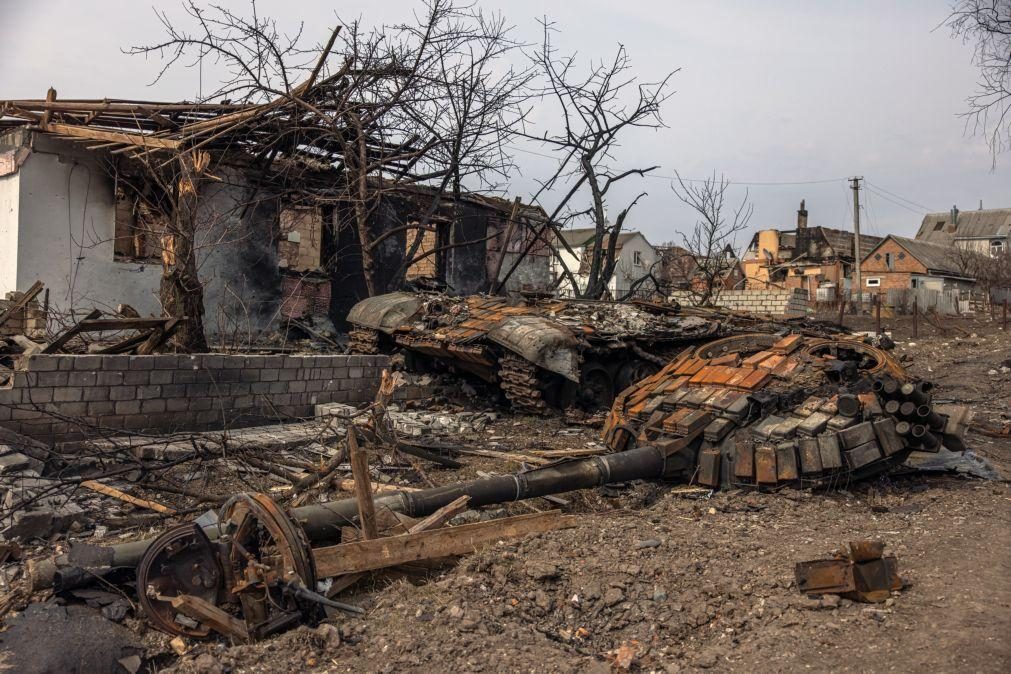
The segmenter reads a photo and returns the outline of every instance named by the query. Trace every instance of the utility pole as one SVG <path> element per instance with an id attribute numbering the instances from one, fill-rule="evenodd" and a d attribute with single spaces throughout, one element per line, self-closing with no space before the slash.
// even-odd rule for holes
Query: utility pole
<path id="1" fill-rule="evenodd" d="M 862 292 L 862 284 L 860 267 L 861 263 L 860 218 L 859 190 L 862 177 L 853 177 L 851 180 L 851 188 L 853 191 L 853 216 L 854 238 L 854 280 L 856 293 L 855 297 L 859 302 Z"/>

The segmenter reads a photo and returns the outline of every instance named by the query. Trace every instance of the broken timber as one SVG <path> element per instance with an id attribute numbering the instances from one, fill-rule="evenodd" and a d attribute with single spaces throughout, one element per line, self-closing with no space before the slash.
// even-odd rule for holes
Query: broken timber
<path id="1" fill-rule="evenodd" d="M 512 538 L 576 526 L 575 516 L 564 516 L 557 510 L 490 521 L 366 540 L 315 549 L 313 553 L 319 576 L 326 577 L 347 573 L 374 570 L 422 560 L 470 553 L 482 546 L 506 538 Z"/>

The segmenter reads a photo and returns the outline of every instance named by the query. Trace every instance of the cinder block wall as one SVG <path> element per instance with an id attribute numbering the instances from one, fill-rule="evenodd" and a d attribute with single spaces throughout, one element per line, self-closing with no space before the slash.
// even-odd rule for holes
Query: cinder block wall
<path id="1" fill-rule="evenodd" d="M 389 357 L 352 355 L 264 356 L 203 354 L 135 356 L 107 355 L 35 355 L 29 358 L 26 371 L 15 372 L 12 384 L 0 389 L 0 425 L 48 443 L 79 439 L 85 435 L 109 434 L 124 430 L 164 432 L 219 429 L 225 424 L 240 426 L 284 418 L 312 416 L 315 404 L 333 402 L 358 403 L 373 400 L 383 368 L 389 367 Z"/>
<path id="2" fill-rule="evenodd" d="M 799 317 L 807 314 L 809 296 L 805 289 L 795 289 L 761 289 L 725 290 L 720 293 L 714 304 L 732 310 L 767 315 L 787 317 Z M 691 304 L 691 294 L 685 291 L 675 291 L 670 298 L 687 305 Z"/>

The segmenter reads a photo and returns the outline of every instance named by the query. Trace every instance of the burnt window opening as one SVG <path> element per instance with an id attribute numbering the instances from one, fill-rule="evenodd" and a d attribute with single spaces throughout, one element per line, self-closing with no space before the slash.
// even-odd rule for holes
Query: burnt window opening
<path id="1" fill-rule="evenodd" d="M 292 271 L 311 271 L 321 268 L 321 260 L 323 221 L 322 210 L 318 207 L 289 206 L 281 209 L 279 216 L 280 230 L 280 239 L 278 243 L 278 266 Z"/>
<path id="2" fill-rule="evenodd" d="M 114 235 L 114 260 L 128 262 L 140 261 L 161 262 L 163 248 L 171 249 L 170 243 L 165 242 L 167 220 L 163 214 L 157 212 L 135 195 L 129 195 L 122 190 L 117 190 L 116 195 Z"/>
<path id="3" fill-rule="evenodd" d="M 421 241 L 406 272 L 405 279 L 410 280 L 428 278 L 445 281 L 446 259 L 446 247 L 449 243 L 450 222 L 442 218 L 429 218 L 428 223 L 422 225 L 421 218 L 413 217 L 408 219 L 404 248 L 405 260 L 409 254 L 419 233 L 421 237 Z"/>
<path id="4" fill-rule="evenodd" d="M 893 271 L 894 264 L 893 253 L 885 253 L 885 263 L 886 267 L 889 271 Z"/>
<path id="5" fill-rule="evenodd" d="M 934 227 L 933 231 L 941 231 L 945 224 L 945 220 L 944 222 L 943 220 L 938 222 L 934 225 Z"/>

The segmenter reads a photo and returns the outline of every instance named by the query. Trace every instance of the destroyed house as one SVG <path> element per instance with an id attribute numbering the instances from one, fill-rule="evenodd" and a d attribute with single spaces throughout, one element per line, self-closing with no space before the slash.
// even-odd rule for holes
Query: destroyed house
<path id="1" fill-rule="evenodd" d="M 253 334 L 276 324 L 278 317 L 326 316 L 340 323 L 352 305 L 366 296 L 361 251 L 339 150 L 329 141 L 331 130 L 314 133 L 290 101 L 255 104 L 158 103 L 114 100 L 56 100 L 52 90 L 48 100 L 0 101 L 0 294 L 26 288 L 39 279 L 49 290 L 53 312 L 83 314 L 97 306 L 129 305 L 142 315 L 162 313 L 159 294 L 164 264 L 174 264 L 176 244 L 152 195 L 171 191 L 151 177 L 161 167 L 208 156 L 207 174 L 190 184 L 197 195 L 193 241 L 196 269 L 204 290 L 204 326 L 209 335 Z M 533 228 L 547 217 L 541 209 L 483 195 L 465 194 L 456 200 L 418 182 L 396 183 L 370 177 L 369 234 L 375 244 L 374 263 L 377 293 L 395 278 L 434 277 L 456 294 L 488 291 L 497 272 L 504 291 L 543 290 L 551 282 L 547 246 L 533 240 Z M 423 235 L 407 273 L 398 273 L 419 231 Z M 390 152 L 381 142 L 369 140 L 370 153 Z M 287 144 L 294 128 L 299 140 Z"/>
<path id="2" fill-rule="evenodd" d="M 376 242 L 376 280 L 381 292 L 396 290 L 396 276 L 402 272 L 407 281 L 433 280 L 454 295 L 465 295 L 490 291 L 496 280 L 503 281 L 500 292 L 507 294 L 526 291 L 542 292 L 551 286 L 550 251 L 546 244 L 534 235 L 548 217 L 540 207 L 523 205 L 498 197 L 474 193 L 464 194 L 457 200 L 441 197 L 432 215 L 423 221 L 434 200 L 436 190 L 416 185 L 384 192 L 379 205 L 369 216 L 370 237 Z M 353 228 L 341 227 L 334 232 L 331 251 L 324 250 L 333 284 L 331 314 L 339 322 L 358 301 L 367 297 L 359 238 Z M 421 240 L 412 258 L 407 257 L 420 234 Z M 338 204 L 335 209 L 349 209 L 349 204 Z M 337 219 L 347 219 L 351 215 L 338 213 Z"/>
<path id="3" fill-rule="evenodd" d="M 777 288 L 807 290 L 809 298 L 814 298 L 819 287 L 848 288 L 857 259 L 854 249 L 854 236 L 851 231 L 808 225 L 808 213 L 802 200 L 797 217 L 797 227 L 792 230 L 766 229 L 754 234 L 742 262 L 748 288 L 764 289 Z M 881 237 L 860 235 L 860 257 L 882 241 Z"/>
<path id="4" fill-rule="evenodd" d="M 948 212 L 930 213 L 925 216 L 915 237 L 919 241 L 943 245 L 955 245 L 962 249 L 986 255 L 995 256 L 1011 251 L 1011 208 L 991 209 L 981 209 L 973 211 L 962 211 L 955 208 Z"/>
<path id="5" fill-rule="evenodd" d="M 128 304 L 141 314 L 161 314 L 159 298 L 165 230 L 164 218 L 122 188 L 122 181 L 129 180 L 130 167 L 107 149 L 91 149 L 67 136 L 12 126 L 0 127 L 0 294 L 29 288 L 38 279 L 50 290 L 50 308 L 54 314 L 81 315 L 95 308 Z M 204 186 L 198 208 L 196 240 L 199 275 L 203 283 L 206 327 L 209 333 L 225 332 L 240 324 L 261 328 L 276 313 L 280 284 L 275 246 L 277 212 L 275 203 L 263 199 L 250 207 L 251 176 L 248 168 L 237 161 L 219 170 L 219 179 Z M 110 176 L 109 166 L 118 165 Z"/>

